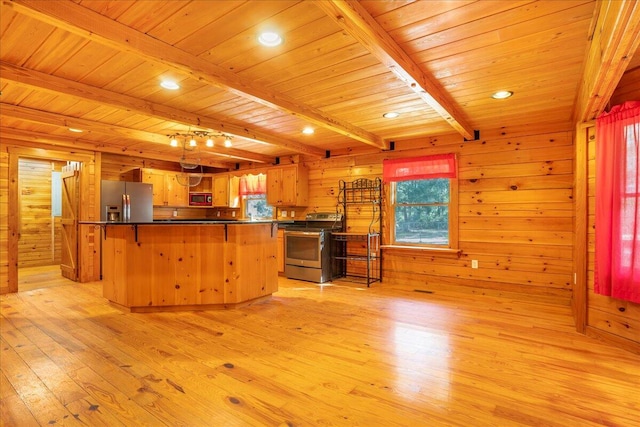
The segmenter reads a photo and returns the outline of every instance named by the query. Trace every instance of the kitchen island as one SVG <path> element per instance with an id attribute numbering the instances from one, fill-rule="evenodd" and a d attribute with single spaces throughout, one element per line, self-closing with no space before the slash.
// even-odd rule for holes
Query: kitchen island
<path id="1" fill-rule="evenodd" d="M 277 224 L 272 221 L 160 221 L 139 223 L 101 222 L 91 223 L 102 228 L 102 270 L 103 296 L 113 303 L 126 308 L 132 312 L 147 312 L 233 308 L 270 298 L 271 294 L 278 290 L 278 277 L 276 256 L 277 248 Z"/>

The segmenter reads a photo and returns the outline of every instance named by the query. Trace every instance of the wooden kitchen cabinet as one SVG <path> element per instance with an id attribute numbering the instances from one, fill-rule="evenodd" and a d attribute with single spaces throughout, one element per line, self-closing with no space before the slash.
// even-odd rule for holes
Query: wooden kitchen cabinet
<path id="1" fill-rule="evenodd" d="M 153 206 L 160 206 L 183 207 L 188 206 L 188 187 L 181 185 L 177 182 L 176 172 L 151 169 L 142 169 L 141 174 L 141 182 L 153 184 Z"/>
<path id="2" fill-rule="evenodd" d="M 277 236 L 277 252 L 276 256 L 278 268 L 278 273 L 284 273 L 285 265 L 285 260 L 284 233 L 284 229 L 278 229 Z"/>
<path id="3" fill-rule="evenodd" d="M 189 187 L 179 183 L 177 178 L 176 173 L 168 173 L 166 176 L 166 196 L 167 206 L 176 207 L 184 207 L 189 206 L 188 197 Z"/>
<path id="4" fill-rule="evenodd" d="M 273 206 L 281 207 L 282 206 L 307 206 L 308 202 L 308 169 L 301 165 L 298 164 L 294 165 L 288 165 L 270 168 L 267 172 L 267 203 Z"/>
<path id="5" fill-rule="evenodd" d="M 213 207 L 227 207 L 230 205 L 229 190 L 229 174 L 217 174 L 213 176 Z"/>

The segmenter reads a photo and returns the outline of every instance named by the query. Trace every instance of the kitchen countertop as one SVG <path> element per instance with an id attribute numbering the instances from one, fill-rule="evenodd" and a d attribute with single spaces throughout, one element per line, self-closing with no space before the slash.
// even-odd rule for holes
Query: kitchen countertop
<path id="1" fill-rule="evenodd" d="M 131 222 L 95 221 L 79 221 L 79 224 L 105 226 L 129 226 L 136 225 L 134 226 L 147 225 L 237 225 L 264 224 L 269 224 L 278 223 L 278 221 L 272 220 L 204 220 L 200 219 L 186 220 L 165 219 L 167 220 L 155 220 L 151 222 Z"/>

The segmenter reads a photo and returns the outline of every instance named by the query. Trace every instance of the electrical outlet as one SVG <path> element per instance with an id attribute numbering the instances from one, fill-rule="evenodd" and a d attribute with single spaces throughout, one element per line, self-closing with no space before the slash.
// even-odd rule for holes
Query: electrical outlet
<path id="1" fill-rule="evenodd" d="M 235 218 L 236 216 L 236 212 L 234 211 L 232 211 L 232 217 Z"/>
<path id="2" fill-rule="evenodd" d="M 217 211 L 216 214 L 217 217 L 220 217 L 221 216 L 221 212 L 219 211 Z"/>
<path id="3" fill-rule="evenodd" d="M 471 263 L 471 268 L 476 269 L 478 268 L 478 260 L 472 260 Z"/>
<path id="4" fill-rule="evenodd" d="M 291 211 L 290 213 L 290 217 L 293 218 L 295 217 L 295 211 Z"/>
<path id="5" fill-rule="evenodd" d="M 287 212 L 286 210 L 282 210 L 281 213 L 281 217 L 286 218 L 287 216 Z"/>
<path id="6" fill-rule="evenodd" d="M 178 215 L 178 210 L 173 210 L 172 215 L 173 217 L 177 217 Z"/>

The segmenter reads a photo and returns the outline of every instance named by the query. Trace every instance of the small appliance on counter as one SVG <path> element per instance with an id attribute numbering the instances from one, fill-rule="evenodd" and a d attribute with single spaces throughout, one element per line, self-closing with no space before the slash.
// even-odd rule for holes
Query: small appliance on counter
<path id="1" fill-rule="evenodd" d="M 101 221 L 114 222 L 153 222 L 153 188 L 152 184 L 136 182 L 102 180 L 101 185 Z"/>

